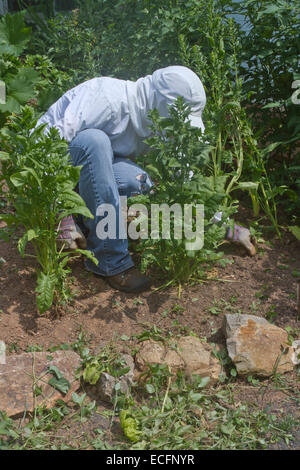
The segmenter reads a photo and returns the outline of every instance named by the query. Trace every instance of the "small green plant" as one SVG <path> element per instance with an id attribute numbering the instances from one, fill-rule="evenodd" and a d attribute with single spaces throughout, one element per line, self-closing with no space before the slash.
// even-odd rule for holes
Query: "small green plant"
<path id="1" fill-rule="evenodd" d="M 1 214 L 0 219 L 6 222 L 9 227 L 20 228 L 25 232 L 18 242 L 18 248 L 21 255 L 34 257 L 39 262 L 39 269 L 36 267 L 37 279 L 37 303 L 39 311 L 43 313 L 50 308 L 54 301 L 67 302 L 71 297 L 71 292 L 68 286 L 67 277 L 70 271 L 67 264 L 71 256 L 83 254 L 96 261 L 89 251 L 75 250 L 71 252 L 62 252 L 62 247 L 59 251 L 56 241 L 57 232 L 61 219 L 68 215 L 79 213 L 86 217 L 92 217 L 83 200 L 74 190 L 79 179 L 80 167 L 74 167 L 70 164 L 67 143 L 60 138 L 57 129 L 51 129 L 49 135 L 44 134 L 45 125 L 35 128 L 37 120 L 31 107 L 23 107 L 22 114 L 12 116 L 6 128 L 1 130 L 1 144 L 3 150 L 0 154 L 2 169 L 0 177 L 0 184 L 6 198 L 14 212 Z M 34 254 L 25 254 L 26 246 L 30 241 L 34 249 Z M 4 189 L 4 182 L 7 186 L 8 190 Z"/>
<path id="2" fill-rule="evenodd" d="M 225 299 L 221 299 L 217 301 L 214 301 L 213 306 L 208 309 L 209 313 L 213 314 L 214 315 L 218 315 L 224 312 L 239 313 L 241 313 L 240 309 L 237 309 L 236 304 L 237 300 L 237 296 L 231 296 L 227 302 Z"/>
<path id="3" fill-rule="evenodd" d="M 49 385 L 58 390 L 65 395 L 66 395 L 70 388 L 70 384 L 68 380 L 64 377 L 61 371 L 55 366 L 51 365 L 48 369 L 49 373 L 51 373 L 53 376 L 48 382 Z"/>
<path id="4" fill-rule="evenodd" d="M 74 392 L 72 394 L 72 401 L 80 407 L 80 421 L 83 422 L 87 421 L 87 420 L 90 415 L 92 411 L 96 409 L 96 402 L 94 401 L 88 402 L 90 403 L 85 404 L 86 393 L 83 393 L 80 397 L 80 395 Z"/>
<path id="5" fill-rule="evenodd" d="M 267 312 L 266 311 L 265 317 L 268 321 L 273 322 L 273 321 L 277 316 L 278 314 L 275 309 L 275 305 L 271 305 Z"/>
<path id="6" fill-rule="evenodd" d="M 125 360 L 120 357 L 120 355 L 112 343 L 110 343 L 102 349 L 96 356 L 94 356 L 87 354 L 84 359 L 83 368 L 83 379 L 87 382 L 93 385 L 97 383 L 100 377 L 102 372 L 106 372 L 113 376 L 113 377 L 118 378 L 127 373 L 130 369 L 127 364 Z"/>

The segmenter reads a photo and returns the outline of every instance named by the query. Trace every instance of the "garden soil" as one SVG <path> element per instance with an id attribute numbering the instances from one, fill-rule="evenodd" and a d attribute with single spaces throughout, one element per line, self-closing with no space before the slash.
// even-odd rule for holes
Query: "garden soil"
<path id="1" fill-rule="evenodd" d="M 187 334 L 193 332 L 210 343 L 225 344 L 221 328 L 224 314 L 240 312 L 264 317 L 281 328 L 287 328 L 295 338 L 300 336 L 300 319 L 297 315 L 296 294 L 297 276 L 300 272 L 300 243 L 287 232 L 283 232 L 283 241 L 273 237 L 258 244 L 258 255 L 253 258 L 248 257 L 242 248 L 225 242 L 221 248 L 229 262 L 224 266 L 216 266 L 208 272 L 208 279 L 194 285 L 182 288 L 180 298 L 176 287 L 156 291 L 161 284 L 154 276 L 154 286 L 150 291 L 139 295 L 121 293 L 110 288 L 105 280 L 85 271 L 82 258 L 71 260 L 73 281 L 72 289 L 76 296 L 71 304 L 64 308 L 55 308 L 41 316 L 37 311 L 35 299 L 36 280 L 34 271 L 35 261 L 29 257 L 21 258 L 15 243 L 0 242 L 0 338 L 6 342 L 8 354 L 18 354 L 33 346 L 46 349 L 64 344 L 70 345 L 78 340 L 81 331 L 88 337 L 91 352 L 95 353 L 112 339 L 122 353 L 132 351 L 137 345 L 136 335 L 156 326 L 162 333 Z M 257 388 L 244 379 L 236 379 L 235 393 L 237 401 L 253 404 L 277 414 L 290 412 L 294 417 L 300 414 L 295 397 L 299 398 L 300 384 L 295 373 L 285 375 L 286 388 L 275 387 L 272 380 L 263 380 Z M 300 450 L 300 433 L 296 428 L 291 448 Z M 280 443 L 276 448 L 287 448 L 286 444 Z"/>

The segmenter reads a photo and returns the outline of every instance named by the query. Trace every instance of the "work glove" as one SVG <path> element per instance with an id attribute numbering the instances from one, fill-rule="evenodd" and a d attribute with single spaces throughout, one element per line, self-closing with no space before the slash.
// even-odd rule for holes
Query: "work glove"
<path id="1" fill-rule="evenodd" d="M 255 239 L 247 228 L 234 224 L 233 228 L 229 227 L 228 227 L 226 235 L 226 239 L 233 243 L 238 244 L 244 247 L 247 251 L 250 256 L 255 256 L 256 254 L 256 249 L 255 245 L 256 243 Z"/>
<path id="2" fill-rule="evenodd" d="M 58 228 L 57 242 L 59 246 L 63 246 L 63 249 L 66 250 L 85 249 L 87 245 L 86 239 L 78 225 L 75 222 L 72 216 L 69 216 L 62 219 Z"/>

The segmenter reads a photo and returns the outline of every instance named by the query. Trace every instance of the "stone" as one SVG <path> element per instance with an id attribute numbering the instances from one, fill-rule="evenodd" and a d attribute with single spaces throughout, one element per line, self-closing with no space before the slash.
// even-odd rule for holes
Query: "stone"
<path id="1" fill-rule="evenodd" d="M 202 377 L 210 377 L 210 383 L 213 383 L 217 381 L 222 371 L 221 365 L 217 358 L 213 354 L 213 348 L 208 344 L 203 342 L 198 338 L 194 336 L 181 337 L 177 344 L 177 350 L 185 364 L 184 372 L 189 379 L 192 379 L 193 375 L 198 375 Z"/>
<path id="2" fill-rule="evenodd" d="M 176 342 L 168 344 L 159 343 L 152 340 L 148 340 L 142 343 L 141 347 L 136 356 L 136 363 L 139 370 L 144 371 L 148 364 L 166 364 L 174 375 L 179 369 L 184 372 L 188 379 L 192 379 L 194 374 L 203 377 L 210 377 L 212 383 L 217 381 L 221 373 L 221 366 L 218 360 L 212 354 L 213 348 L 209 345 L 203 342 L 198 338 L 194 336 L 180 337 Z"/>
<path id="3" fill-rule="evenodd" d="M 92 395 L 103 401 L 108 402 L 113 402 L 116 393 L 115 386 L 119 383 L 120 392 L 128 395 L 134 380 L 134 362 L 132 357 L 127 354 L 123 354 L 120 358 L 124 359 L 127 365 L 130 369 L 127 373 L 120 377 L 116 378 L 109 374 L 105 372 L 101 374 L 99 379 L 95 386 L 91 386 L 88 388 L 96 387 Z"/>
<path id="4" fill-rule="evenodd" d="M 184 360 L 183 360 L 178 352 L 172 349 L 167 349 L 167 351 L 164 358 L 164 362 L 169 366 L 171 372 L 175 374 L 178 370 L 182 370 L 186 367 L 185 366 Z"/>
<path id="5" fill-rule="evenodd" d="M 2 341 L 0 341 L 0 365 L 2 365 L 6 364 L 6 346 L 4 342 Z"/>
<path id="6" fill-rule="evenodd" d="M 166 364 L 170 369 L 172 373 L 176 373 L 177 369 L 184 369 L 184 362 L 178 354 L 176 350 L 166 347 L 163 342 L 158 342 L 151 340 L 145 340 L 142 344 L 135 358 L 136 363 L 137 367 L 140 371 L 145 371 L 148 365 L 160 364 L 158 365 Z"/>
<path id="7" fill-rule="evenodd" d="M 269 323 L 266 319 L 252 315 L 226 314 L 224 317 L 224 322 L 223 326 L 226 339 L 228 354 L 235 365 L 238 375 L 245 375 L 252 374 L 265 377 L 271 376 L 274 372 L 283 373 L 293 370 L 292 355 L 294 351 L 292 347 L 288 346 L 288 335 L 286 331 L 274 325 Z"/>
<path id="8" fill-rule="evenodd" d="M 56 351 L 52 353 L 46 352 L 34 352 L 10 355 L 6 356 L 6 364 L 0 364 L 0 410 L 4 411 L 11 417 L 22 414 L 26 411 L 32 411 L 35 407 L 43 405 L 47 408 L 53 407 L 55 403 L 59 398 L 66 402 L 70 401 L 73 392 L 77 391 L 80 386 L 80 380 L 75 378 L 75 372 L 80 366 L 80 358 L 78 354 L 72 351 Z M 55 366 L 70 383 L 70 388 L 66 395 L 65 395 L 48 384 L 49 379 L 53 377 L 52 373 L 47 372 L 50 365 Z M 42 390 L 42 394 L 33 394 L 34 385 Z"/>
<path id="9" fill-rule="evenodd" d="M 145 340 L 142 344 L 135 358 L 136 364 L 139 370 L 145 370 L 147 364 L 163 364 L 165 355 L 165 348 L 162 342 L 156 342 L 152 340 Z"/>

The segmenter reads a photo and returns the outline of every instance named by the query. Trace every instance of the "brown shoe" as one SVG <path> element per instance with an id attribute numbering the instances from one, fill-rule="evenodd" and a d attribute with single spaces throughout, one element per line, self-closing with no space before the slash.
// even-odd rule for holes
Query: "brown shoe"
<path id="1" fill-rule="evenodd" d="M 107 281 L 111 287 L 129 293 L 137 293 L 141 292 L 150 288 L 151 282 L 149 278 L 141 273 L 137 268 L 133 267 L 121 273 L 114 276 L 106 277 Z"/>

